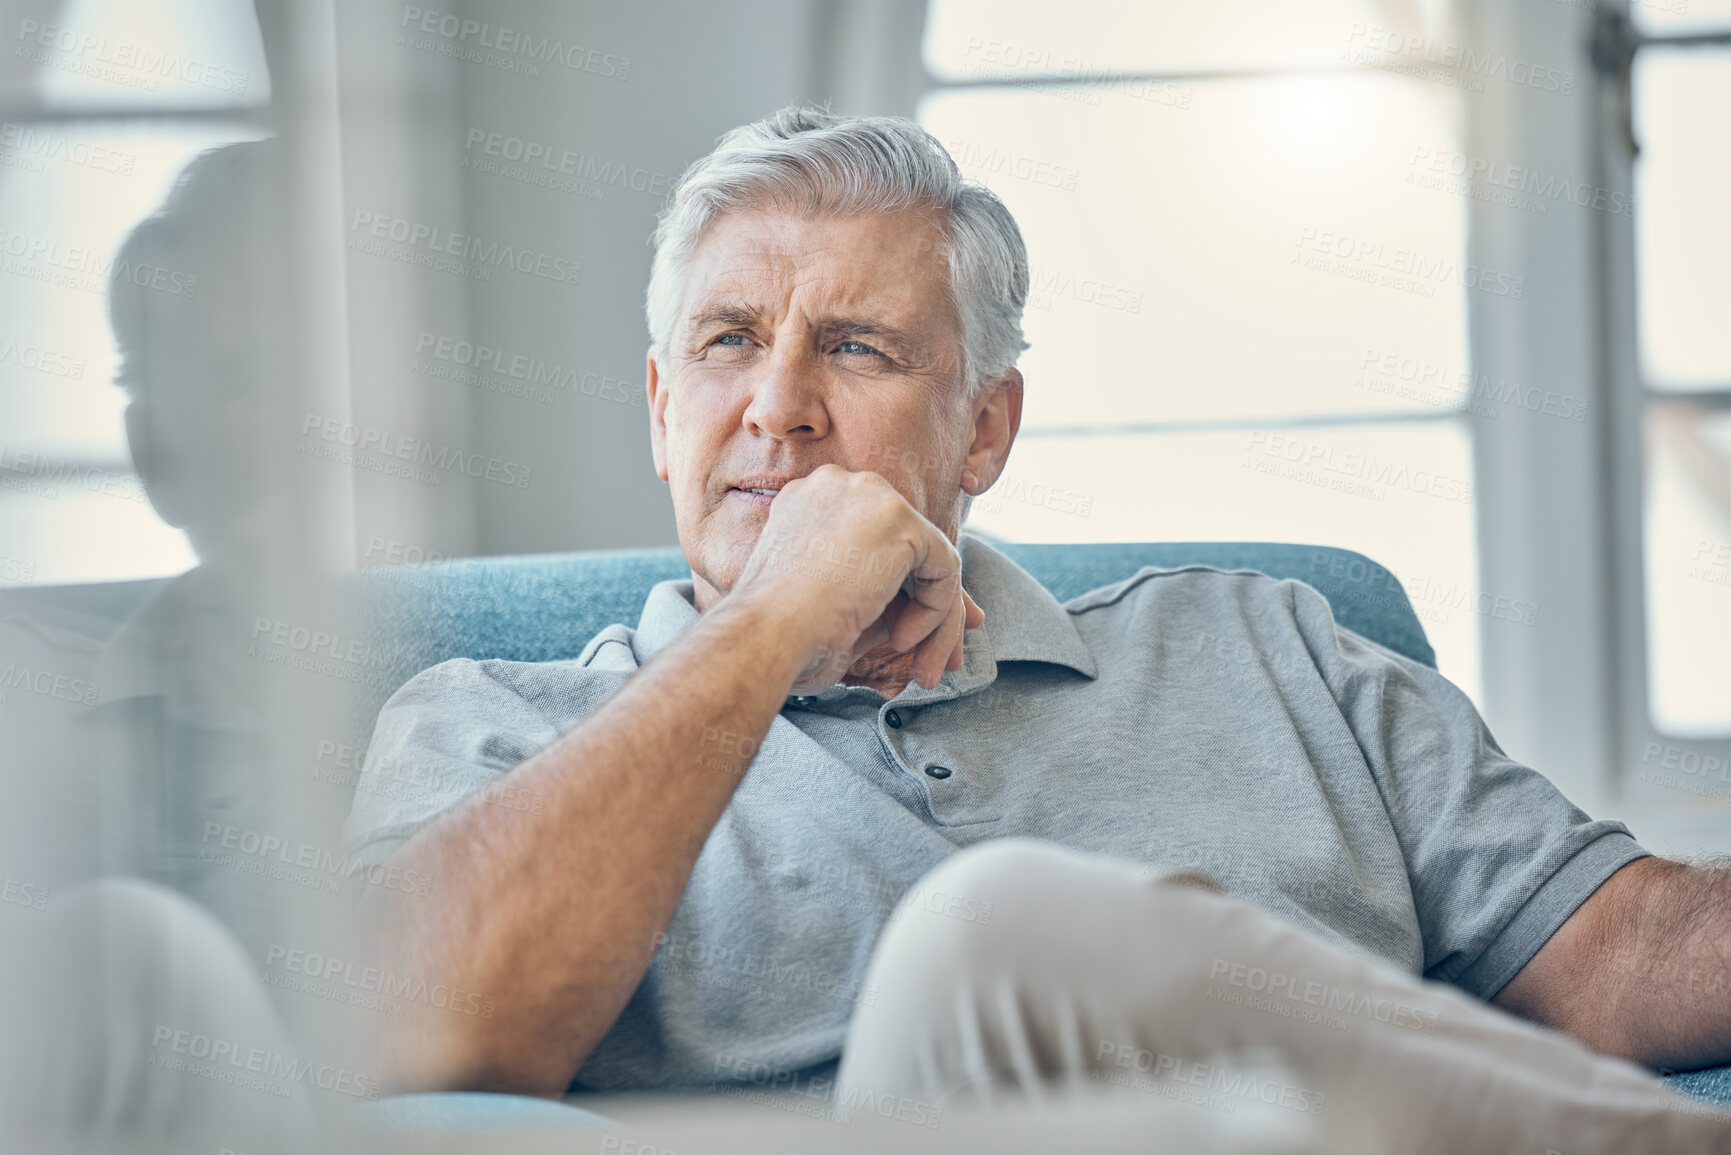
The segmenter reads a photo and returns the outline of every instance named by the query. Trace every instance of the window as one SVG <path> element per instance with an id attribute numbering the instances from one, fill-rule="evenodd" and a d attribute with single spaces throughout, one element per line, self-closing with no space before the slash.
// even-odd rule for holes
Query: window
<path id="1" fill-rule="evenodd" d="M 1164 4 L 1098 5 L 1084 22 L 1049 4 L 932 2 L 927 33 L 927 65 L 938 79 L 919 116 L 964 168 L 1003 197 L 1025 232 L 1032 276 L 1023 371 L 1029 383 L 1022 434 L 1005 477 L 973 506 L 972 527 L 1018 540 L 1257 540 L 1311 542 L 1354 548 L 1393 568 L 1406 585 L 1448 676 L 1476 697 L 1479 683 L 1471 407 L 1500 405 L 1495 384 L 1475 380 L 1466 347 L 1472 296 L 1521 294 L 1519 279 L 1466 261 L 1466 204 L 1447 168 L 1462 147 L 1459 70 L 1412 63 L 1399 49 L 1408 36 L 1448 37 L 1442 9 L 1421 8 L 1432 24 L 1391 28 L 1391 17 L 1355 3 L 1237 5 L 1232 11 Z"/>
<path id="2" fill-rule="evenodd" d="M 0 400 L 6 419 L 0 447 L 0 532 L 4 538 L 4 580 L 49 584 L 163 575 L 185 570 L 196 560 L 183 535 L 156 516 L 129 459 L 123 424 L 126 396 L 113 383 L 116 356 L 106 314 L 107 284 L 116 251 L 130 229 L 159 206 L 183 164 L 208 147 L 263 135 L 254 118 L 269 96 L 269 82 L 251 5 L 212 2 L 149 4 L 80 0 L 59 8 L 9 8 L 4 30 L 9 56 L 5 92 L 8 115 L 0 126 Z"/>
<path id="3" fill-rule="evenodd" d="M 1658 42 L 1638 50 L 1632 68 L 1633 124 L 1640 151 L 1633 168 L 1640 210 L 1635 222 L 1636 302 L 1644 461 L 1643 531 L 1649 710 L 1653 726 L 1666 735 L 1696 737 L 1731 734 L 1731 213 L 1731 140 L 1724 117 L 1731 104 L 1731 47 L 1670 47 Z M 1731 12 L 1720 28 L 1731 32 Z"/>

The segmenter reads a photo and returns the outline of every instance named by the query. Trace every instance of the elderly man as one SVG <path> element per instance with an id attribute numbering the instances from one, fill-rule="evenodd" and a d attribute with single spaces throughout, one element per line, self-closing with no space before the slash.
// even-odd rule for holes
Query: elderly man
<path id="1" fill-rule="evenodd" d="M 893 1094 L 917 1105 L 1086 1085 L 1278 1059 L 1288 1106 L 1370 1126 L 1386 1149 L 1712 1150 L 1727 1137 L 1724 1118 L 1689 1110 L 1633 1064 L 1703 1065 L 1731 1057 L 1731 875 L 1650 857 L 1618 822 L 1593 821 L 1497 747 L 1463 694 L 1434 672 L 1335 626 L 1325 600 L 1306 586 L 1247 573 L 1148 570 L 1062 606 L 1003 555 L 960 533 L 968 502 L 1000 476 L 1019 427 L 1026 250 L 1009 212 L 913 123 L 791 109 L 733 132 L 685 174 L 660 225 L 648 297 L 650 438 L 692 577 L 654 588 L 636 628 L 610 626 L 567 662 L 447 661 L 408 682 L 380 713 L 366 772 L 442 784 L 407 800 L 362 783 L 347 831 L 357 862 L 388 861 L 440 880 L 436 903 L 372 887 L 362 912 L 397 970 L 487 998 L 490 1017 L 412 1007 L 386 1043 L 403 1086 L 562 1092 L 743 1082 L 768 1069 L 792 1082 L 834 1076 L 842 1096 Z M 1171 867 L 1175 848 L 1204 846 L 1219 867 L 1206 878 Z"/>

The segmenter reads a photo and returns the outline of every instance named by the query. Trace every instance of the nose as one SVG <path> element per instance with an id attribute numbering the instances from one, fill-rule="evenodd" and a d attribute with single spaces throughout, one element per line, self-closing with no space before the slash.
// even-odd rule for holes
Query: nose
<path id="1" fill-rule="evenodd" d="M 793 342 L 781 342 L 761 363 L 764 372 L 753 382 L 751 400 L 744 412 L 742 422 L 747 432 L 768 436 L 780 440 L 803 441 L 821 439 L 829 432 L 829 417 L 825 401 L 825 382 L 821 366 L 814 363 L 805 351 L 792 348 Z"/>

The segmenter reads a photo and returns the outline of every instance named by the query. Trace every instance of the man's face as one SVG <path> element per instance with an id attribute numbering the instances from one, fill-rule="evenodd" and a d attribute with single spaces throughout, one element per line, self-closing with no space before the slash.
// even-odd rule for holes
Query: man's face
<path id="1" fill-rule="evenodd" d="M 768 209 L 721 216 L 709 225 L 687 267 L 680 319 L 665 366 L 651 358 L 649 370 L 652 437 L 658 474 L 670 483 L 680 541 L 695 577 L 700 610 L 733 586 L 768 518 L 772 490 L 827 463 L 882 475 L 920 512 L 955 540 L 962 490 L 980 490 L 968 456 L 977 416 L 962 387 L 960 326 L 948 293 L 948 264 L 939 227 L 927 213 L 872 214 L 840 218 L 809 218 Z"/>

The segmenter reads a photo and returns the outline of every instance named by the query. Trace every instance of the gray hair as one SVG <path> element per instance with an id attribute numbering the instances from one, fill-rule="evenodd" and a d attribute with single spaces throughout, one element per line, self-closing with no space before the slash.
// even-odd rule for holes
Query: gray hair
<path id="1" fill-rule="evenodd" d="M 963 176 L 942 143 L 909 119 L 892 117 L 844 117 L 813 106 L 792 106 L 723 135 L 713 152 L 691 164 L 674 188 L 654 234 L 655 251 L 645 306 L 651 344 L 659 360 L 665 361 L 679 323 L 685 266 L 708 224 L 718 215 L 771 204 L 814 216 L 935 209 L 948 247 L 949 293 L 961 326 L 964 382 L 970 399 L 987 383 L 1004 375 L 1028 346 L 1021 328 L 1029 286 L 1028 261 L 1021 233 L 1009 211 L 990 189 Z"/>

